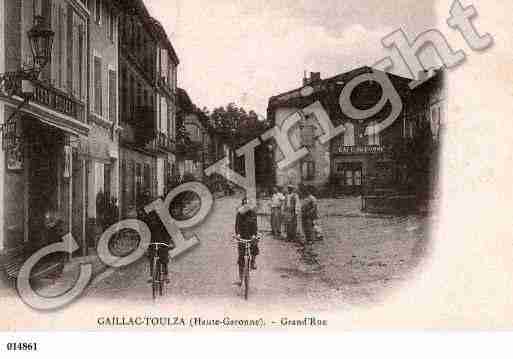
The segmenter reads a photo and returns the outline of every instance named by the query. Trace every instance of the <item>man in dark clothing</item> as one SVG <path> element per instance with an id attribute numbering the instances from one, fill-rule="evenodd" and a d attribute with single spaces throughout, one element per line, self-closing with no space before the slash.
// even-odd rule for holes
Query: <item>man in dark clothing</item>
<path id="1" fill-rule="evenodd" d="M 142 219 L 149 227 L 151 234 L 151 243 L 163 243 L 168 245 L 171 247 L 162 246 L 158 246 L 159 264 L 161 265 L 166 281 L 169 282 L 168 277 L 169 252 L 173 247 L 170 236 L 156 211 L 153 211 L 145 215 Z M 148 249 L 148 257 L 150 264 L 150 282 L 152 279 L 153 269 L 153 259 L 156 254 L 156 245 L 150 245 Z"/>
<path id="2" fill-rule="evenodd" d="M 257 235 L 258 230 L 257 225 L 257 217 L 256 212 L 247 204 L 247 200 L 245 197 L 242 201 L 242 205 L 237 212 L 235 224 L 235 233 L 243 239 L 247 240 Z M 238 258 L 239 274 L 240 284 L 242 281 L 244 260 L 245 248 L 245 244 L 241 243 L 238 243 Z M 259 253 L 258 242 L 256 240 L 251 243 L 251 267 L 254 271 L 256 268 L 256 257 Z"/>

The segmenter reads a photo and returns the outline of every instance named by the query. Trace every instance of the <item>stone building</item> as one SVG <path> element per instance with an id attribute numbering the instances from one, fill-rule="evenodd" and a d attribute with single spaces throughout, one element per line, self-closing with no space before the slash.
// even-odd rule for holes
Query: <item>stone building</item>
<path id="1" fill-rule="evenodd" d="M 179 61 L 170 42 L 160 24 L 150 16 L 142 0 L 123 0 L 120 15 L 120 47 L 119 54 L 120 82 L 121 144 L 120 149 L 121 171 L 121 206 L 123 215 L 133 214 L 137 207 L 144 205 L 143 193 L 148 193 L 153 198 L 164 193 L 168 168 L 172 168 L 174 146 L 176 105 L 174 100 L 176 96 L 176 71 Z"/>
<path id="2" fill-rule="evenodd" d="M 184 132 L 184 137 L 178 145 L 178 169 L 180 177 L 187 173 L 192 175 L 199 180 L 204 180 L 204 170 L 218 160 L 229 154 L 228 146 L 221 133 L 217 133 L 210 124 L 208 116 L 200 110 L 193 104 L 185 90 L 179 89 L 178 103 L 179 107 L 179 125 L 183 127 Z"/>
<path id="3" fill-rule="evenodd" d="M 87 190 L 86 170 L 89 158 L 83 151 L 90 133 L 88 114 L 89 109 L 88 46 L 90 13 L 83 2 L 75 0 L 0 0 L 0 73 L 5 75 L 13 85 L 11 94 L 0 91 L 0 122 L 2 126 L 2 148 L 0 152 L 0 252 L 16 251 L 20 248 L 33 249 L 48 242 L 45 229 L 45 215 L 51 212 L 62 221 L 62 229 L 72 234 L 85 252 L 85 230 Z M 21 69 L 33 66 L 34 61 L 27 31 L 35 25 L 36 20 L 52 30 L 54 34 L 49 60 L 39 77 L 30 81 L 22 81 L 15 76 Z"/>
<path id="4" fill-rule="evenodd" d="M 109 197 L 118 201 L 120 197 L 119 186 L 119 115 L 118 86 L 119 81 L 118 56 L 119 49 L 118 42 L 118 23 L 120 11 L 119 3 L 115 1 L 88 1 L 88 8 L 91 15 L 89 31 L 90 47 L 89 61 L 90 65 L 89 78 L 89 114 L 88 121 L 90 128 L 89 135 L 83 147 L 83 155 L 87 160 L 87 174 L 86 178 L 88 190 L 87 201 L 88 234 L 90 247 L 95 245 L 95 225 L 102 223 L 105 219 L 101 218 L 103 212 L 102 208 L 96 208 L 105 206 L 105 202 Z M 105 201 L 98 202 L 100 193 L 105 194 Z"/>
<path id="5" fill-rule="evenodd" d="M 365 66 L 327 79 L 321 79 L 320 73 L 311 73 L 310 78 L 303 78 L 303 87 L 269 98 L 268 117 L 274 125 L 280 126 L 293 115 L 298 116 L 298 121 L 289 129 L 289 137 L 294 149 L 307 148 L 308 154 L 290 167 L 276 170 L 276 181 L 277 185 L 294 184 L 312 185 L 320 191 L 327 191 L 331 193 L 360 193 L 365 182 L 378 176 L 384 185 L 391 185 L 396 179 L 397 173 L 390 151 L 391 146 L 405 138 L 405 124 L 406 114 L 413 97 L 409 84 L 412 80 L 391 74 L 386 74 L 403 105 L 395 121 L 382 130 L 378 130 L 379 126 L 390 114 L 393 109 L 391 103 L 386 103 L 364 119 L 355 119 L 349 116 L 342 110 L 341 95 L 348 84 L 359 82 L 350 89 L 351 104 L 361 111 L 372 109 L 387 95 L 379 82 L 372 80 L 369 74 L 373 73 L 373 69 Z M 304 113 L 306 108 L 317 106 L 326 112 L 330 122 L 341 133 L 322 145 L 319 139 L 325 132 L 315 114 Z M 279 162 L 282 156 L 279 148 L 275 146 L 275 161 Z M 358 81 L 360 75 L 368 78 L 365 81 Z"/>

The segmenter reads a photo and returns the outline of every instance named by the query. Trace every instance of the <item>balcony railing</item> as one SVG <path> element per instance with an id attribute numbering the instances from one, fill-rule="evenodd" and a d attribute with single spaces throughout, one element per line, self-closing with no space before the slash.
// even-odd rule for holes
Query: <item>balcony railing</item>
<path id="1" fill-rule="evenodd" d="M 38 81 L 32 81 L 34 88 L 33 96 L 30 100 L 33 102 L 57 112 L 71 117 L 76 120 L 82 123 L 86 123 L 85 112 L 85 104 L 65 92 L 55 88 L 48 84 Z M 6 79 L 14 84 L 14 94 L 23 97 L 22 88 L 22 80 L 17 73 L 9 73 L 5 75 L 10 78 Z"/>
<path id="2" fill-rule="evenodd" d="M 342 154 L 374 154 L 382 153 L 386 152 L 384 146 L 376 145 L 358 145 L 356 146 L 340 146 L 335 149 L 335 153 Z"/>
<path id="3" fill-rule="evenodd" d="M 69 116 L 80 122 L 85 122 L 85 108 L 84 104 L 63 92 L 50 86 L 40 83 L 35 83 L 35 89 L 32 101 L 39 104 L 47 107 L 58 112 Z"/>
<path id="4" fill-rule="evenodd" d="M 176 147 L 175 142 L 164 133 L 162 132 L 156 132 L 155 137 L 151 142 L 147 144 L 146 149 L 152 151 L 157 151 L 174 152 L 176 151 Z"/>

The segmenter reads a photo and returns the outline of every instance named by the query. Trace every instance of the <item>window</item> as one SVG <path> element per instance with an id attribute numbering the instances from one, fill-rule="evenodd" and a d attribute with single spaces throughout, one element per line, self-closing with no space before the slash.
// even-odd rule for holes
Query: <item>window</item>
<path id="1" fill-rule="evenodd" d="M 142 194 L 143 186 L 142 167 L 140 163 L 136 163 L 135 166 L 135 192 L 136 198 Z"/>
<path id="2" fill-rule="evenodd" d="M 62 88 L 64 87 L 63 78 L 63 70 L 62 72 L 64 61 L 63 63 L 64 51 L 64 28 L 65 20 L 64 16 L 65 16 L 64 10 L 62 6 L 59 6 L 58 15 L 58 21 L 56 38 L 57 44 L 57 69 L 58 73 L 57 78 L 58 87 Z"/>
<path id="3" fill-rule="evenodd" d="M 116 123 L 117 111 L 117 75 L 116 71 L 110 70 L 109 71 L 109 119 L 112 123 Z"/>
<path id="4" fill-rule="evenodd" d="M 102 62 L 101 58 L 95 56 L 94 59 L 94 111 L 97 115 L 102 116 L 102 107 L 103 103 L 102 98 L 102 88 L 103 90 L 102 81 Z"/>
<path id="5" fill-rule="evenodd" d="M 102 12 L 102 0 L 95 0 L 95 10 L 94 17 L 95 21 L 97 24 L 101 24 Z"/>
<path id="6" fill-rule="evenodd" d="M 378 131 L 377 130 L 376 126 L 376 122 L 373 121 L 368 128 L 369 128 L 370 132 L 368 136 L 368 145 L 372 146 L 375 145 L 380 145 L 380 136 Z"/>
<path id="7" fill-rule="evenodd" d="M 110 197 L 111 193 L 111 165 L 105 163 L 103 172 L 104 178 L 103 183 L 104 181 L 104 192 L 108 199 Z"/>
<path id="8" fill-rule="evenodd" d="M 313 124 L 309 123 L 304 123 L 301 129 L 301 137 L 302 145 L 306 147 L 313 147 L 314 145 L 314 139 L 315 127 Z"/>
<path id="9" fill-rule="evenodd" d="M 114 11 L 111 9 L 109 9 L 109 21 L 108 36 L 110 41 L 114 42 L 115 26 L 115 21 Z"/>
<path id="10" fill-rule="evenodd" d="M 355 135 L 354 126 L 352 123 L 348 122 L 345 124 L 344 141 L 344 146 L 354 146 L 355 144 Z"/>
<path id="11" fill-rule="evenodd" d="M 302 162 L 302 179 L 306 181 L 313 180 L 315 177 L 315 162 L 310 157 Z"/>
<path id="12" fill-rule="evenodd" d="M 81 100 L 82 99 L 84 92 L 87 92 L 83 90 L 84 85 L 83 83 L 84 81 L 83 77 L 84 73 L 84 43 L 85 45 L 84 36 L 84 29 L 82 24 L 78 28 L 78 96 Z"/>
<path id="13" fill-rule="evenodd" d="M 346 182 L 346 186 L 353 186 L 354 183 L 353 172 L 352 170 L 347 170 L 345 173 Z"/>
<path id="14" fill-rule="evenodd" d="M 149 164 L 144 164 L 143 183 L 144 189 L 151 192 L 151 169 Z"/>

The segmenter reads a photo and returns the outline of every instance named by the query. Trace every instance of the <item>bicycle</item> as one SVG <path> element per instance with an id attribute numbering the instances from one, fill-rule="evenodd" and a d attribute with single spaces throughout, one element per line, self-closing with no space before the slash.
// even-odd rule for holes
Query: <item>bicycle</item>
<path id="1" fill-rule="evenodd" d="M 164 287 L 163 283 L 165 282 L 164 277 L 164 267 L 165 263 L 160 262 L 159 247 L 165 247 L 170 248 L 170 245 L 164 243 L 156 242 L 149 245 L 155 247 L 155 249 L 152 260 L 153 265 L 152 278 L 152 290 L 153 300 L 155 300 L 157 296 L 157 292 L 162 297 L 164 292 Z"/>
<path id="2" fill-rule="evenodd" d="M 251 239 L 244 239 L 239 236 L 241 235 L 236 235 L 233 237 L 236 242 L 244 244 L 244 261 L 242 265 L 243 268 L 241 282 L 241 292 L 245 300 L 249 299 L 248 298 L 249 289 L 250 273 L 251 251 L 251 244 L 255 241 L 259 241 L 261 238 L 259 234 L 251 236 Z"/>

